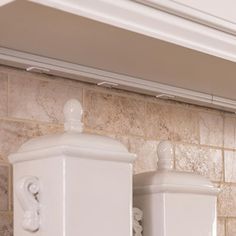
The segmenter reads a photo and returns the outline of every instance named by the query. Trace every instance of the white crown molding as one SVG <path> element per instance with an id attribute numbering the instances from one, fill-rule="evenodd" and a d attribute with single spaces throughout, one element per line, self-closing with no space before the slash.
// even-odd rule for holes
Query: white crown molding
<path id="1" fill-rule="evenodd" d="M 138 33 L 163 40 L 169 42 L 206 53 L 212 55 L 236 62 L 236 37 L 232 35 L 215 28 L 194 22 L 167 12 L 133 1 L 121 0 L 117 1 L 105 0 L 90 1 L 86 0 L 82 0 L 78 1 L 74 0 L 29 0 L 29 1 L 51 7 L 73 14 L 78 15 L 98 21 Z M 225 31 L 227 28 L 225 25 Z"/>
<path id="2" fill-rule="evenodd" d="M 194 21 L 220 30 L 226 32 L 236 35 L 236 23 L 232 21 L 225 19 L 222 18 L 216 15 L 214 15 L 210 13 L 205 10 L 204 11 L 190 6 L 191 5 L 183 4 L 184 3 L 177 1 L 179 0 L 134 0 L 136 1 L 143 4 L 153 7 L 160 10 L 163 10 L 170 13 L 181 17 L 181 16 Z"/>
<path id="3" fill-rule="evenodd" d="M 106 71 L 85 66 L 79 65 L 57 60 L 34 55 L 0 47 L 0 64 L 12 66 L 25 69 L 35 67 L 37 72 L 41 72 L 54 75 L 86 82 L 99 84 L 106 82 L 109 84 L 115 84 L 117 88 L 155 96 L 159 94 L 166 95 L 174 100 L 186 102 L 210 107 L 214 107 L 235 112 L 236 110 L 236 101 L 229 99 L 213 96 L 209 94 L 194 91 L 170 86 L 155 82 L 133 77 Z"/>

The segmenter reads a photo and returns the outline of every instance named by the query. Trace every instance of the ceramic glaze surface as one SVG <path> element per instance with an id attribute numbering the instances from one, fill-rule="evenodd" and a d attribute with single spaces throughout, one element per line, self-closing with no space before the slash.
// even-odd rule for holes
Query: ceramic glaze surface
<path id="1" fill-rule="evenodd" d="M 216 227 L 216 218 L 217 220 L 216 207 L 218 189 L 214 187 L 210 181 L 203 177 L 188 173 L 173 171 L 171 163 L 172 161 L 172 148 L 170 143 L 165 141 L 160 143 L 158 149 L 158 156 L 161 163 L 161 169 L 157 171 L 136 175 L 134 178 L 134 206 L 140 208 L 143 212 L 143 235 L 146 236 L 200 236 L 217 236 Z"/>
<path id="2" fill-rule="evenodd" d="M 94 236 L 98 234 L 105 236 L 118 236 L 123 235 L 128 236 L 132 236 L 132 163 L 135 159 L 135 155 L 128 152 L 126 148 L 116 140 L 106 137 L 82 133 L 82 108 L 79 102 L 73 99 L 67 102 L 64 108 L 65 120 L 65 132 L 61 134 L 46 136 L 30 140 L 23 145 L 17 153 L 12 154 L 9 158 L 14 167 L 14 236 L 53 236 L 70 236 L 87 235 Z"/>

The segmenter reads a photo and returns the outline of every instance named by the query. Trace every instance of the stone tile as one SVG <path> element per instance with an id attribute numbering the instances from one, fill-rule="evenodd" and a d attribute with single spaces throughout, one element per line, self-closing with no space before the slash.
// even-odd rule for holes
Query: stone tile
<path id="1" fill-rule="evenodd" d="M 55 80 L 49 81 L 32 78 L 31 73 L 26 77 L 21 77 L 20 72 L 19 75 L 15 74 L 9 75 L 9 117 L 34 120 L 49 122 L 63 122 L 64 118 L 63 113 L 63 107 L 65 103 L 68 99 L 75 98 L 82 101 L 82 89 L 77 87 L 68 86 L 61 83 L 57 83 Z"/>
<path id="2" fill-rule="evenodd" d="M 223 145 L 223 118 L 221 114 L 206 112 L 200 112 L 199 114 L 200 120 L 199 118 L 200 134 L 200 144 L 204 145 L 208 145 L 222 147 Z"/>
<path id="3" fill-rule="evenodd" d="M 9 179 L 9 167 L 5 165 L 0 165 L 0 211 L 7 211 L 9 206 L 9 201 L 8 203 L 9 195 L 9 187 L 8 183 Z"/>
<path id="4" fill-rule="evenodd" d="M 7 74 L 3 73 L 0 72 L 0 116 L 7 116 L 7 95 L 8 91 L 7 80 Z"/>
<path id="5" fill-rule="evenodd" d="M 234 151 L 224 151 L 225 173 L 225 181 L 228 182 L 236 183 L 236 152 Z"/>
<path id="6" fill-rule="evenodd" d="M 201 150 L 198 146 L 187 145 L 181 144 L 176 144 L 175 147 L 175 165 L 177 170 L 192 172 L 196 172 L 198 165 L 194 162 L 199 161 L 199 154 Z M 202 164 L 201 162 L 200 164 Z"/>
<path id="7" fill-rule="evenodd" d="M 7 161 L 7 158 L 10 153 L 17 151 L 17 150 L 24 142 L 33 137 L 53 133 L 55 133 L 62 130 L 62 127 L 48 124 L 37 124 L 33 123 L 19 122 L 7 120 L 1 120 L 0 118 L 0 159 Z"/>
<path id="8" fill-rule="evenodd" d="M 195 111 L 190 109 L 183 109 L 179 107 L 174 107 L 170 110 L 172 110 L 171 121 L 174 133 L 173 138 L 174 141 L 178 141 L 187 143 L 191 143 L 198 144 L 199 142 L 199 119 L 198 112 Z"/>
<path id="9" fill-rule="evenodd" d="M 235 236 L 236 234 L 236 219 L 227 219 L 226 226 L 226 236 Z"/>
<path id="10" fill-rule="evenodd" d="M 224 218 L 218 218 L 217 225 L 217 236 L 225 236 L 225 222 Z"/>
<path id="11" fill-rule="evenodd" d="M 236 125 L 236 118 L 232 117 L 227 117 L 227 115 L 224 119 L 224 147 L 227 148 L 232 148 L 232 149 L 236 147 L 236 131 L 235 133 Z"/>
<path id="12" fill-rule="evenodd" d="M 112 134 L 110 134 L 106 136 L 108 136 L 113 138 L 121 142 L 126 147 L 128 151 L 137 155 L 137 157 L 134 163 L 134 172 L 135 174 L 149 171 L 156 170 L 157 166 L 158 157 L 157 156 L 157 148 L 159 141 L 153 140 L 144 140 L 143 138 L 135 137 L 131 137 Z"/>
<path id="13" fill-rule="evenodd" d="M 218 216 L 225 217 L 236 217 L 236 186 L 229 184 L 221 184 L 220 187 L 221 191 L 218 197 Z"/>
<path id="14" fill-rule="evenodd" d="M 198 113 L 192 110 L 185 109 L 180 107 L 181 106 L 162 105 L 155 103 L 147 103 L 147 109 L 146 130 L 148 138 L 161 140 L 161 139 L 185 142 L 192 143 L 199 143 L 199 130 Z"/>
<path id="15" fill-rule="evenodd" d="M 111 133 L 117 133 L 127 135 L 138 135 L 143 136 L 144 134 L 145 107 L 145 102 L 138 100 L 115 95 L 111 94 L 106 94 L 90 90 L 86 90 L 84 98 L 84 106 L 85 112 L 84 121 L 85 125 L 91 129 L 98 130 L 105 130 Z"/>
<path id="16" fill-rule="evenodd" d="M 134 172 L 135 174 L 154 170 L 157 168 L 157 159 L 158 161 L 157 152 L 157 146 L 159 142 L 158 141 L 150 140 L 145 140 L 141 138 L 136 138 L 134 137 L 129 139 L 129 151 L 136 154 L 137 155 L 137 159 L 135 160 L 134 167 Z"/>
<path id="17" fill-rule="evenodd" d="M 0 213 L 0 236 L 13 236 L 13 217 L 12 213 Z"/>
<path id="18" fill-rule="evenodd" d="M 171 140 L 173 136 L 173 129 L 171 121 L 171 111 L 170 106 L 161 105 L 156 103 L 147 103 L 146 110 L 146 120 L 145 124 L 146 128 L 146 134 L 148 139 L 169 140 Z"/>
<path id="19" fill-rule="evenodd" d="M 175 165 L 177 170 L 190 172 L 194 172 L 204 176 L 212 180 L 213 181 L 221 181 L 223 176 L 223 169 L 222 171 L 223 165 L 222 150 L 220 149 L 214 149 L 195 146 L 191 145 L 177 144 L 175 147 Z"/>
<path id="20" fill-rule="evenodd" d="M 9 167 L 10 176 L 9 174 L 10 181 L 8 181 L 9 185 L 9 192 L 8 197 L 9 205 L 8 203 L 9 209 L 9 211 L 13 211 L 13 207 L 14 209 L 13 204 L 13 167 L 11 164 Z"/>

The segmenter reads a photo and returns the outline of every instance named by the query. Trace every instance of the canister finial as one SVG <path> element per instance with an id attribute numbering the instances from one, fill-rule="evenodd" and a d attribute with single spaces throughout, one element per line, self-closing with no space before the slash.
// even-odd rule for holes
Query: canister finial
<path id="1" fill-rule="evenodd" d="M 64 124 L 64 129 L 65 131 L 82 132 L 83 130 L 83 124 L 81 120 L 82 120 L 83 110 L 81 105 L 79 101 L 75 99 L 69 99 L 64 106 L 64 111 L 63 109 L 65 121 Z"/>
<path id="2" fill-rule="evenodd" d="M 173 147 L 171 142 L 169 141 L 161 141 L 158 146 L 157 148 L 158 160 L 158 169 L 164 169 L 169 170 L 173 168 Z"/>

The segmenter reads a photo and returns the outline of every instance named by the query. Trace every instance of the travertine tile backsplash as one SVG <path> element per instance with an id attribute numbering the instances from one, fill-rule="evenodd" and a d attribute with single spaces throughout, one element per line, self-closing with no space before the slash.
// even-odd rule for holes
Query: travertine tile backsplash
<path id="1" fill-rule="evenodd" d="M 170 139 L 174 142 L 175 164 L 175 169 L 201 174 L 211 179 L 215 185 L 221 187 L 221 192 L 218 198 L 218 236 L 236 236 L 236 115 L 186 104 L 161 100 L 147 96 L 127 92 L 119 90 L 102 88 L 92 85 L 50 76 L 28 73 L 22 70 L 0 66 L 0 236 L 12 236 L 12 171 L 7 159 L 9 153 L 16 151 L 22 143 L 33 137 L 63 130 L 63 116 L 62 111 L 64 103 L 71 98 L 78 98 L 84 106 L 84 122 L 86 131 L 110 136 L 120 140 L 132 152 L 136 153 L 138 157 L 134 167 L 134 172 L 137 173 L 155 169 L 157 160 L 156 148 L 160 139 Z"/>

